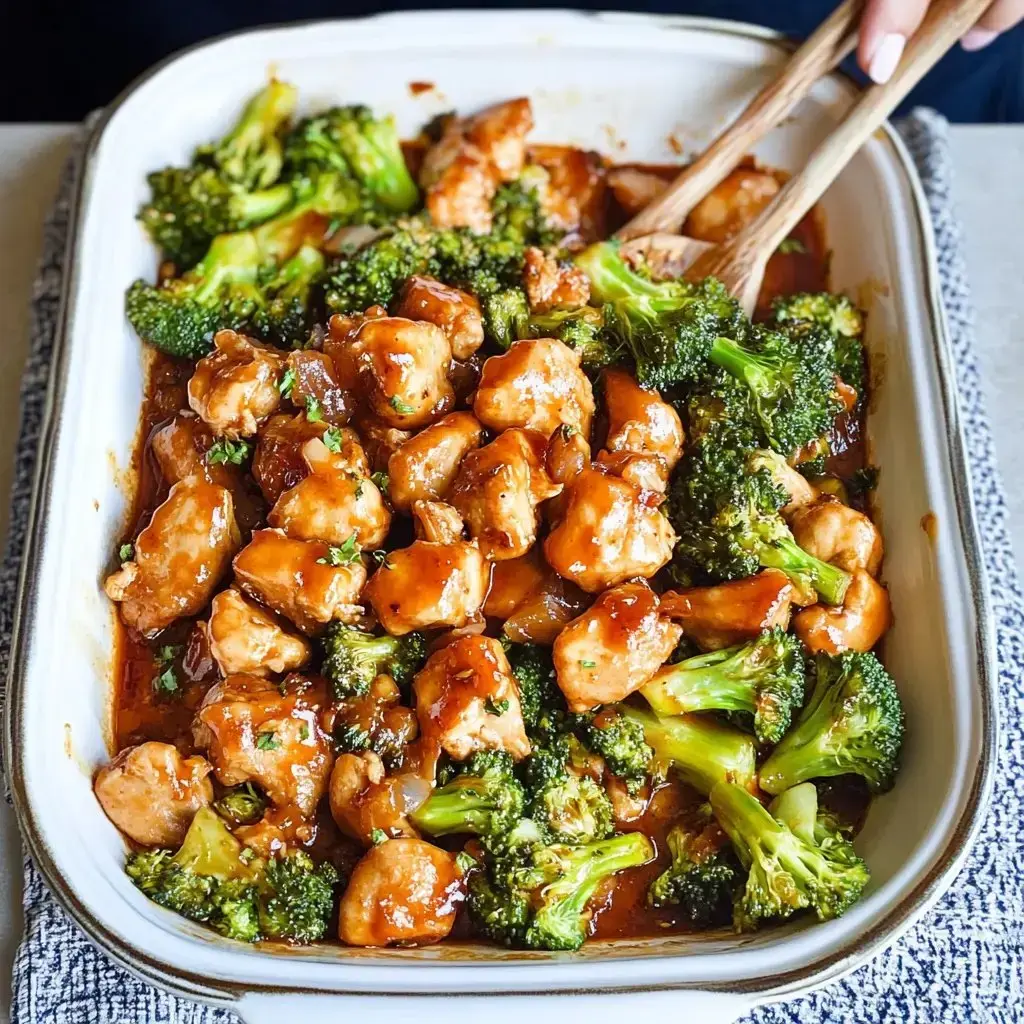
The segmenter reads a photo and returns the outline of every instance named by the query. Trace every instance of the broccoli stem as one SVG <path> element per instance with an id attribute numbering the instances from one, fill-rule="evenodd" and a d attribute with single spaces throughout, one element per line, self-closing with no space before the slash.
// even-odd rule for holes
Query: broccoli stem
<path id="1" fill-rule="evenodd" d="M 642 688 L 642 694 L 658 715 L 674 715 L 709 710 L 735 711 L 753 713 L 757 710 L 754 698 L 755 690 L 750 680 L 730 675 L 730 671 L 740 666 L 735 661 L 737 653 L 744 647 L 733 647 L 697 656 L 664 668 Z"/>
<path id="2" fill-rule="evenodd" d="M 618 242 L 606 241 L 591 245 L 575 257 L 575 262 L 587 275 L 590 280 L 592 296 L 602 302 L 613 302 L 623 300 L 639 301 L 645 299 L 655 300 L 661 296 L 663 290 L 655 283 L 635 273 L 620 256 Z"/>
<path id="3" fill-rule="evenodd" d="M 709 354 L 710 360 L 725 370 L 737 379 L 743 381 L 754 394 L 763 397 L 769 397 L 777 393 L 779 386 L 776 368 L 769 362 L 749 351 L 731 339 L 719 336 L 712 345 Z"/>
<path id="4" fill-rule="evenodd" d="M 488 831 L 490 820 L 495 808 L 495 803 L 484 780 L 470 776 L 460 776 L 447 785 L 433 792 L 423 804 L 408 816 L 416 827 L 432 836 L 438 836 L 462 833 L 482 833 Z"/>
<path id="5" fill-rule="evenodd" d="M 827 604 L 842 605 L 852 578 L 848 573 L 813 556 L 801 548 L 790 538 L 782 538 L 763 546 L 759 553 L 759 561 L 764 567 L 777 568 L 784 572 L 800 587 L 811 586 Z"/>
<path id="6" fill-rule="evenodd" d="M 291 184 L 284 183 L 253 192 L 239 192 L 231 198 L 231 212 L 240 225 L 258 224 L 276 216 L 292 202 L 294 195 Z"/>
<path id="7" fill-rule="evenodd" d="M 357 175 L 370 189 L 383 205 L 396 212 L 405 212 L 415 206 L 419 198 L 418 190 L 407 168 L 397 132 L 391 117 L 380 120 L 368 118 L 359 123 L 352 119 L 339 128 L 344 151 Z"/>
<path id="8" fill-rule="evenodd" d="M 260 250 L 255 237 L 250 231 L 216 236 L 202 261 L 189 273 L 188 277 L 202 282 L 193 296 L 196 302 L 202 304 L 214 301 L 222 288 L 228 284 L 255 284 L 260 264 Z"/>
<path id="9" fill-rule="evenodd" d="M 216 147 L 215 158 L 225 175 L 252 188 L 259 188 L 271 185 L 280 174 L 283 158 L 281 146 L 275 138 L 277 132 L 294 111 L 297 100 L 297 91 L 292 85 L 274 79 L 250 100 L 232 131 Z"/>

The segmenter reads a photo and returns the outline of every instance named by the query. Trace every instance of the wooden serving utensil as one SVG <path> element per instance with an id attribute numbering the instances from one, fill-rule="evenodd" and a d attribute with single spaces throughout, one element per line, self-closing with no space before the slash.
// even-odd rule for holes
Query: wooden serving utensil
<path id="1" fill-rule="evenodd" d="M 646 243 L 650 250 L 666 249 L 679 267 L 689 264 L 685 275 L 693 281 L 713 276 L 721 280 L 749 314 L 754 310 L 768 260 L 862 146 L 923 77 L 989 7 L 992 0 L 938 0 L 930 8 L 920 28 L 908 44 L 900 63 L 889 82 L 867 88 L 832 133 L 820 144 L 801 171 L 789 180 L 759 216 L 729 241 L 712 246 L 676 235 L 654 235 L 629 243 L 638 246 Z"/>
<path id="2" fill-rule="evenodd" d="M 759 92 L 736 119 L 694 161 L 681 171 L 668 188 L 618 231 L 615 237 L 623 241 L 657 233 L 677 231 L 691 210 L 738 165 L 760 139 L 779 124 L 811 90 L 819 79 L 838 65 L 856 46 L 863 0 L 845 0 L 792 55 L 776 77 Z"/>

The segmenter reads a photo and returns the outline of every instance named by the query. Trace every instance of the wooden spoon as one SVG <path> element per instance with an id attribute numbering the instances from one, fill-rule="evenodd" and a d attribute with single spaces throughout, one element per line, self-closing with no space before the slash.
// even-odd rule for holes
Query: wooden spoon
<path id="1" fill-rule="evenodd" d="M 801 171 L 788 181 L 761 214 L 729 241 L 709 248 L 703 243 L 673 235 L 674 257 L 682 263 L 687 249 L 696 257 L 685 273 L 690 280 L 700 280 L 708 276 L 720 278 L 748 314 L 754 309 L 768 260 L 861 147 L 922 78 L 990 6 L 992 0 L 938 0 L 930 8 L 922 25 L 909 43 L 902 59 L 889 83 L 868 87 L 829 137 L 822 142 Z"/>
<path id="2" fill-rule="evenodd" d="M 811 90 L 820 78 L 839 64 L 856 47 L 862 0 L 845 0 L 826 21 L 796 50 L 777 76 L 756 95 L 733 123 L 726 128 L 694 162 L 684 168 L 667 189 L 617 232 L 616 237 L 624 241 L 649 234 L 677 231 L 693 207 L 729 174 L 760 139 L 779 124 Z"/>

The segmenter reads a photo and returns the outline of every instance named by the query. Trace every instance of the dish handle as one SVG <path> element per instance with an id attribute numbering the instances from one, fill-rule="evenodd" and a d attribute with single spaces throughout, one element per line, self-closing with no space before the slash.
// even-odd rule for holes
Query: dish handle
<path id="1" fill-rule="evenodd" d="M 683 990 L 601 994 L 570 992 L 563 994 L 504 996 L 447 993 L 436 996 L 408 995 L 275 995 L 263 993 L 246 994 L 233 1008 L 246 1024 L 280 1024 L 284 1021 L 301 1021 L 305 1024 L 325 1024 L 358 1019 L 399 1024 L 450 1024 L 454 1015 L 466 1020 L 486 1020 L 491 1024 L 522 1024 L 524 1009 L 537 1022 L 564 1019 L 566 999 L 572 999 L 571 1019 L 586 1019 L 589 1024 L 622 1024 L 625 1014 L 643 1014 L 650 1019 L 679 1019 L 711 1024 L 732 1024 L 756 1005 L 752 999 L 732 994 Z"/>

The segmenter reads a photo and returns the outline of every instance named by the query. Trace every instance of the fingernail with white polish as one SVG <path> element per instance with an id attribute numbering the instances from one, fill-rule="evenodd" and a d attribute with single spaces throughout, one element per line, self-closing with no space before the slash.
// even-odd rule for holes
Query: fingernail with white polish
<path id="1" fill-rule="evenodd" d="M 986 29 L 975 27 L 965 34 L 961 41 L 963 49 L 970 52 L 980 50 L 992 43 L 998 36 L 997 32 Z"/>
<path id="2" fill-rule="evenodd" d="M 877 84 L 882 85 L 889 81 L 897 67 L 906 45 L 906 38 L 902 34 L 894 33 L 888 33 L 881 38 L 870 60 L 868 71 L 870 78 Z"/>

